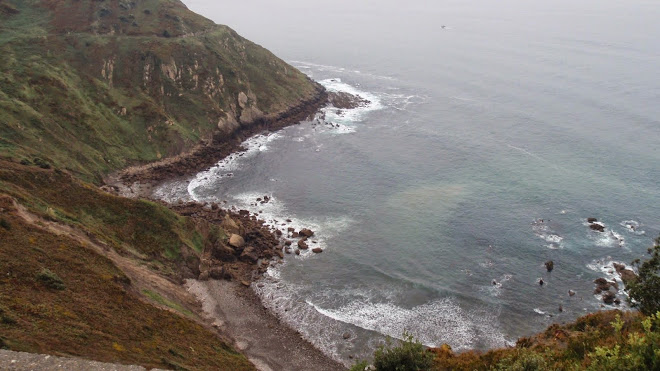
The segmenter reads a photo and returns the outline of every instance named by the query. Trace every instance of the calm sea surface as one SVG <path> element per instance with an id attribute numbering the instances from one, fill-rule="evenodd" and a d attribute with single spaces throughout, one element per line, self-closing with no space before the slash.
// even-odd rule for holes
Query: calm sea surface
<path id="1" fill-rule="evenodd" d="M 400 337 L 405 329 L 428 345 L 447 343 L 459 350 L 501 346 L 541 330 L 552 322 L 565 322 L 602 307 L 592 282 L 597 277 L 615 278 L 610 264 L 641 258 L 660 230 L 660 4 L 656 1 L 627 0 L 491 1 L 289 1 L 285 4 L 263 0 L 232 2 L 185 0 L 190 9 L 235 29 L 242 35 L 262 45 L 334 91 L 348 91 L 370 100 L 370 105 L 354 110 L 326 109 L 325 118 L 248 140 L 244 155 L 233 157 L 186 183 L 167 184 L 156 192 L 163 198 L 226 201 L 230 207 L 248 208 L 281 229 L 309 227 L 316 232 L 310 247 L 322 246 L 323 254 L 286 255 L 285 263 L 270 270 L 257 290 L 269 307 L 327 353 L 348 363 L 348 355 L 363 355 L 386 335 Z M 596 217 L 605 227 L 603 234 L 590 230 L 585 218 Z M 547 274 L 543 262 L 553 259 L 555 270 Z M 265 194 L 273 198 L 267 205 L 254 202 Z"/>

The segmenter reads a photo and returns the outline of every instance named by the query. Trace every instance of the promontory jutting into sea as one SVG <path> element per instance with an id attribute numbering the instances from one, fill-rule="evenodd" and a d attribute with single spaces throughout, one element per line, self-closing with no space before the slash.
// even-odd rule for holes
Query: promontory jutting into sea
<path id="1" fill-rule="evenodd" d="M 601 277 L 621 283 L 615 264 L 628 264 L 646 251 L 660 231 L 657 206 L 660 202 L 660 74 L 659 7 L 648 1 L 501 1 L 316 2 L 311 1 L 216 4 L 201 0 L 187 0 L 187 6 L 219 23 L 228 23 L 242 35 L 268 48 L 332 92 L 345 92 L 363 98 L 356 108 L 327 108 L 313 120 L 247 140 L 245 153 L 222 160 L 217 166 L 188 180 L 165 184 L 154 193 L 167 200 L 226 201 L 228 206 L 256 213 L 274 228 L 314 229 L 313 244 L 325 252 L 319 256 L 308 250 L 269 269 L 256 289 L 267 307 L 329 355 L 345 361 L 348 355 L 367 354 L 384 335 L 399 337 L 406 329 L 427 345 L 449 344 L 454 350 L 499 348 L 543 329 L 553 322 L 567 322 L 594 310 L 626 307 L 623 289 L 607 301 L 594 292 L 594 280 Z M 553 261 L 554 270 L 546 269 L 546 261 Z M 270 202 L 256 202 L 266 194 Z"/>

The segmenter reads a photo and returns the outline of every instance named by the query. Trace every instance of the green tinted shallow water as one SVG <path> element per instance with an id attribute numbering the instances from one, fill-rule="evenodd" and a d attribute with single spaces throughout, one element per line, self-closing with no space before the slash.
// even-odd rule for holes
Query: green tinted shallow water
<path id="1" fill-rule="evenodd" d="M 309 123 L 285 129 L 274 136 L 252 140 L 248 154 L 224 163 L 222 168 L 200 176 L 190 184 L 174 184 L 159 190 L 162 197 L 193 197 L 200 200 L 227 200 L 230 205 L 262 212 L 262 218 L 281 222 L 290 217 L 295 227 L 311 226 L 317 232 L 316 243 L 326 249 L 322 255 L 304 254 L 273 270 L 259 292 L 270 307 L 324 350 L 341 359 L 367 351 L 384 334 L 396 336 L 407 328 L 428 344 L 450 343 L 454 349 L 495 347 L 540 330 L 554 321 L 567 321 L 600 307 L 591 280 L 609 273 L 606 264 L 640 257 L 660 231 L 658 216 L 660 196 L 660 46 L 659 7 L 645 1 L 552 2 L 505 1 L 494 4 L 476 1 L 407 2 L 405 8 L 393 2 L 335 3 L 316 8 L 313 1 L 276 5 L 264 2 L 250 11 L 251 17 L 237 17 L 246 5 L 223 5 L 223 13 L 194 0 L 187 5 L 214 20 L 232 25 L 238 32 L 274 51 L 327 87 L 360 93 L 378 104 L 367 110 L 326 115 L 341 128 Z M 585 218 L 594 216 L 605 223 L 606 233 L 590 232 Z M 274 198 L 268 205 L 251 206 L 255 199 L 267 193 Z M 554 259 L 556 269 L 548 275 L 542 263 Z M 542 287 L 536 283 L 541 276 L 548 283 Z M 578 293 L 572 298 L 566 294 L 570 288 Z"/>

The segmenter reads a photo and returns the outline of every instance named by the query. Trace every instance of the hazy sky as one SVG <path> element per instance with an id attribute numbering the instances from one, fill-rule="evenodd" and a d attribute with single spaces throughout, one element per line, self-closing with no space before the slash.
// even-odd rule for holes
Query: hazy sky
<path id="1" fill-rule="evenodd" d="M 218 23 L 228 25 L 245 37 L 267 48 L 285 59 L 318 58 L 320 62 L 333 57 L 337 51 L 344 53 L 343 60 L 357 58 L 367 50 L 384 53 L 396 49 L 404 52 L 412 34 L 421 42 L 432 43 L 448 34 L 439 32 L 441 24 L 450 27 L 453 31 L 479 38 L 495 39 L 504 34 L 524 38 L 553 41 L 571 35 L 578 35 L 586 40 L 597 39 L 648 49 L 649 45 L 658 45 L 660 10 L 657 0 L 500 0 L 496 1 L 482 0 L 336 0 L 331 2 L 316 0 L 288 0 L 284 2 L 268 0 L 222 1 L 212 0 L 182 0 L 190 9 Z"/>

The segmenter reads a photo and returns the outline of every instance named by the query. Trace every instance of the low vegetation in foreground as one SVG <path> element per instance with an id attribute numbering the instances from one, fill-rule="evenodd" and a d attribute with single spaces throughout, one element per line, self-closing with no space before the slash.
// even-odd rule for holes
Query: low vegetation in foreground
<path id="1" fill-rule="evenodd" d="M 542 333 L 519 339 L 514 347 L 497 349 L 482 353 L 474 351 L 456 353 L 446 344 L 438 348 L 427 349 L 410 334 L 404 333 L 403 339 L 395 345 L 390 341 L 377 349 L 370 360 L 358 361 L 350 371 L 374 370 L 379 371 L 460 370 L 595 370 L 660 370 L 660 237 L 654 247 L 649 249 L 650 260 L 635 262 L 640 276 L 627 286 L 631 305 L 641 311 L 603 311 L 580 317 L 573 323 L 563 325 L 553 324 Z"/>

